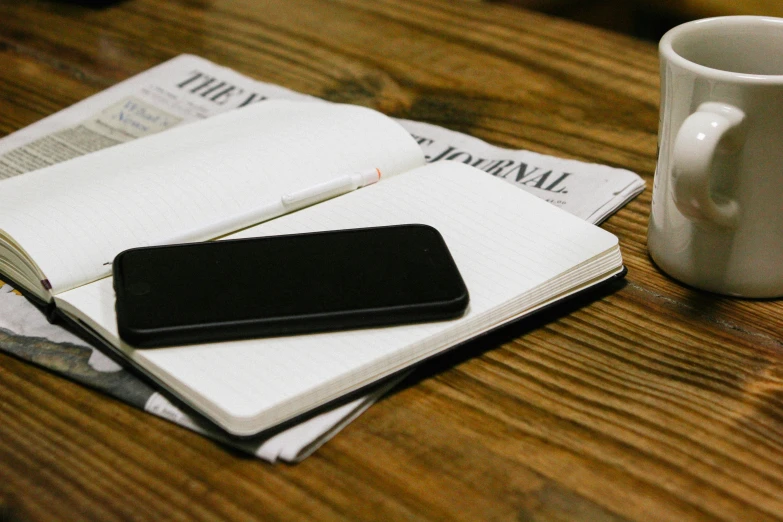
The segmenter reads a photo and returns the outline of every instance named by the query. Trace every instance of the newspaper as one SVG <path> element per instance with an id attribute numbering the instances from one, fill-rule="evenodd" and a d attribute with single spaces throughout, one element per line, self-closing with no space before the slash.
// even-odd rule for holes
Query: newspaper
<path id="1" fill-rule="evenodd" d="M 322 103 L 326 101 L 278 86 L 261 82 L 193 55 L 181 55 L 0 139 L 0 180 L 11 177 L 121 143 L 269 99 L 286 99 Z M 48 322 L 42 313 L 12 288 L 0 280 L 0 349 L 104 392 L 120 400 L 269 461 L 297 462 L 309 455 L 394 386 L 395 380 L 385 382 L 363 396 L 333 407 L 280 432 L 247 439 L 234 439 L 198 416 L 168 399 L 160 389 L 122 368 L 101 350 L 61 327 Z M 497 147 L 475 138 L 426 123 L 398 119 L 424 150 L 427 161 L 461 161 L 502 179 L 590 222 L 599 223 L 643 190 L 644 180 L 630 171 Z"/>

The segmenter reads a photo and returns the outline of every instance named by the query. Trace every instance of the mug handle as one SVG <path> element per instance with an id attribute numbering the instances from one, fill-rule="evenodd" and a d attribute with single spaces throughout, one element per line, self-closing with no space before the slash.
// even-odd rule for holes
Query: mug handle
<path id="1" fill-rule="evenodd" d="M 673 180 L 673 199 L 680 213 L 694 221 L 709 221 L 724 227 L 732 227 L 736 225 L 739 212 L 739 204 L 734 200 L 716 202 L 711 193 L 710 175 L 717 147 L 726 134 L 742 125 L 745 118 L 744 112 L 734 106 L 724 103 L 708 102 L 700 105 L 697 110 L 687 118 L 680 128 L 675 140 L 672 176 Z"/>

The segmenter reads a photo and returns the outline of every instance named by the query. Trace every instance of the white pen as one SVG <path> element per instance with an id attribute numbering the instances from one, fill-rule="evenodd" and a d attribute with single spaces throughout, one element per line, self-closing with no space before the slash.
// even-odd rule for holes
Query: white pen
<path id="1" fill-rule="evenodd" d="M 377 182 L 382 175 L 378 168 L 341 177 L 291 193 L 283 195 L 280 200 L 226 218 L 198 229 L 194 229 L 156 244 L 174 244 L 189 241 L 204 241 L 239 230 L 305 207 L 340 195 Z"/>
<path id="2" fill-rule="evenodd" d="M 368 185 L 373 184 L 380 180 L 381 172 L 378 168 L 375 169 L 356 173 L 338 178 L 295 192 L 284 195 L 281 200 L 283 204 L 286 208 L 302 208 L 311 204 L 323 201 Z"/>
<path id="3" fill-rule="evenodd" d="M 285 214 L 375 183 L 381 179 L 381 170 L 375 169 L 350 174 L 297 191 L 283 195 L 280 199 L 263 206 L 254 208 L 207 225 L 189 230 L 159 241 L 152 242 L 147 246 L 152 246 L 203 241 L 215 238 L 274 218 Z M 104 266 L 112 264 L 108 261 Z"/>

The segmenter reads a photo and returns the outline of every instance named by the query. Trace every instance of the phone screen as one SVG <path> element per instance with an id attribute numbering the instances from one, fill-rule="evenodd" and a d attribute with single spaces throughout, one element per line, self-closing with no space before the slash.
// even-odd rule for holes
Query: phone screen
<path id="1" fill-rule="evenodd" d="M 118 255 L 113 265 L 119 332 L 124 341 L 137 346 L 158 346 L 259 336 L 281 335 L 452 318 L 463 314 L 468 302 L 468 292 L 443 238 L 434 228 L 424 225 L 394 226 L 130 249 Z"/>

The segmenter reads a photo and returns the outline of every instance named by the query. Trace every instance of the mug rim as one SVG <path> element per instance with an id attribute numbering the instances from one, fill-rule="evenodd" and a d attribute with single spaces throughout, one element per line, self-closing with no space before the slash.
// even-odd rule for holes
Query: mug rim
<path id="1" fill-rule="evenodd" d="M 672 45 L 674 40 L 686 34 L 697 32 L 706 27 L 721 26 L 735 26 L 755 24 L 762 25 L 768 25 L 773 24 L 778 25 L 783 34 L 783 18 L 767 16 L 741 15 L 732 15 L 707 18 L 690 21 L 675 27 L 666 32 L 659 42 L 659 54 L 683 68 L 692 70 L 700 75 L 723 81 L 735 81 L 757 83 L 783 83 L 783 74 L 770 75 L 733 72 L 702 65 L 687 59 L 676 52 Z"/>

